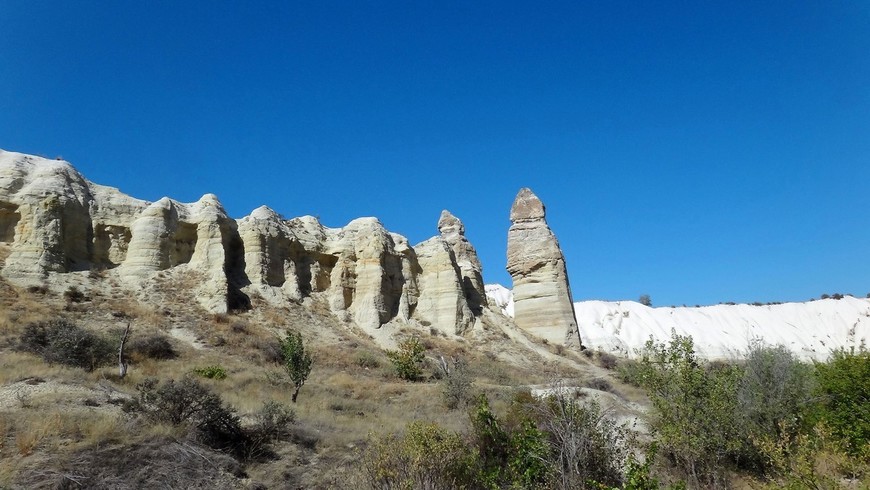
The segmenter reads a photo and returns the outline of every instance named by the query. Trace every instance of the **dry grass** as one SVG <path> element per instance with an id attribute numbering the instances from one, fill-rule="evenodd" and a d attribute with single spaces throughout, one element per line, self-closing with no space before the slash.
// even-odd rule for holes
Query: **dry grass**
<path id="1" fill-rule="evenodd" d="M 207 348 L 199 350 L 172 339 L 179 356 L 168 360 L 133 358 L 126 379 L 120 380 L 111 366 L 88 373 L 78 369 L 46 365 L 37 356 L 16 352 L 0 344 L 0 390 L 28 377 L 79 388 L 31 396 L 25 409 L 16 404 L 13 418 L 0 416 L 0 488 L 17 486 L 20 481 L 54 481 L 57 475 L 47 473 L 42 480 L 33 472 L 39 457 L 55 472 L 62 472 L 73 462 L 85 464 L 130 448 L 134 454 L 160 455 L 155 441 L 185 441 L 185 429 L 158 424 L 138 425 L 133 418 L 121 416 L 119 407 L 107 403 L 106 389 L 116 399 L 134 395 L 136 385 L 148 378 L 177 379 L 191 375 L 194 368 L 219 364 L 229 375 L 223 380 L 200 379 L 237 410 L 245 424 L 270 399 L 293 407 L 298 418 L 291 440 L 276 445 L 277 461 L 252 463 L 246 469 L 253 478 L 275 487 L 343 488 L 348 484 L 357 450 L 371 433 L 398 432 L 413 420 L 430 420 L 452 430 L 466 430 L 466 414 L 447 410 L 442 400 L 441 385 L 431 377 L 435 364 L 427 368 L 426 381 L 414 383 L 398 380 L 380 348 L 368 334 L 325 314 L 327 305 L 316 298 L 310 301 L 313 310 L 293 304 L 278 309 L 262 303 L 258 309 L 241 314 L 211 315 L 190 304 L 169 275 L 157 280 L 150 295 L 161 300 L 159 307 L 150 307 L 125 295 L 108 291 L 82 311 L 68 312 L 79 325 L 107 332 L 133 318 L 133 339 L 182 326 L 204 339 Z M 496 355 L 517 347 L 496 334 L 484 342 L 420 333 L 431 359 L 460 357 L 466 360 L 474 380 L 472 393 L 487 392 L 495 410 L 505 410 L 516 385 L 545 383 L 551 368 L 530 353 L 520 365 L 504 361 Z M 291 403 L 292 386 L 270 352 L 276 338 L 288 329 L 300 331 L 314 357 L 313 370 L 295 405 Z M 44 301 L 41 294 L 16 291 L 25 307 L 14 311 L 0 307 L 0 336 L 18 336 L 22 325 L 61 313 L 63 301 Z M 362 353 L 378 360 L 378 366 L 360 366 L 359 359 Z M 92 398 L 101 406 L 84 406 L 85 399 Z M 172 455 L 184 453 L 176 445 Z"/>

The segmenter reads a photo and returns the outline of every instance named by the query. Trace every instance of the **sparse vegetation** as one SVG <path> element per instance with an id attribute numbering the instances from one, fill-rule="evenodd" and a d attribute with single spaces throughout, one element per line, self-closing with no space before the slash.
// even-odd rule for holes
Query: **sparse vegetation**
<path id="1" fill-rule="evenodd" d="M 87 308 L 69 309 L 63 296 L 18 290 L 22 298 L 0 313 L 0 488 L 105 488 L 153 484 L 177 487 L 246 485 L 251 488 L 502 488 L 661 489 L 685 480 L 691 489 L 743 485 L 755 488 L 861 488 L 870 478 L 863 412 L 866 357 L 866 349 L 836 353 L 828 362 L 804 364 L 783 348 L 754 343 L 741 362 L 706 362 L 683 342 L 658 344 L 635 361 L 587 350 L 589 360 L 567 349 L 558 366 L 530 357 L 511 363 L 513 343 L 497 331 L 483 342 L 425 335 L 415 348 L 412 331 L 400 332 L 410 353 L 417 352 L 415 383 L 407 383 L 366 334 L 337 322 L 324 325 L 328 309 L 313 315 L 300 305 L 278 310 L 262 304 L 254 311 L 219 317 L 169 302 L 154 311 L 116 301 L 97 291 Z M 47 362 L 43 355 L 61 311 L 68 326 L 108 340 L 105 364 Z M 291 405 L 295 385 L 285 367 L 284 341 L 262 325 L 294 325 L 305 356 L 318 358 L 317 370 L 307 372 L 305 404 Z M 127 346 L 131 369 L 123 380 L 102 367 L 118 359 L 118 321 L 137 321 Z M 643 445 L 634 440 L 632 430 L 615 422 L 638 415 L 627 407 L 647 404 L 653 401 Z M 221 381 L 196 376 L 193 371 L 232 373 Z M 572 381 L 544 390 L 539 387 L 551 376 Z M 670 413 L 653 402 L 666 397 Z M 320 328 L 333 329 L 322 339 L 315 332 Z M 227 342 L 215 349 L 217 335 Z M 126 414 L 118 417 L 126 398 Z"/>
<path id="2" fill-rule="evenodd" d="M 299 391 L 307 379 L 312 369 L 312 358 L 309 352 L 306 352 L 302 337 L 300 333 L 291 331 L 287 333 L 285 338 L 281 342 L 281 348 L 284 362 L 283 366 L 293 383 L 295 388 L 292 397 L 292 402 L 296 403 Z"/>
<path id="3" fill-rule="evenodd" d="M 464 406 L 469 399 L 472 382 L 471 376 L 468 370 L 467 362 L 461 358 L 454 358 L 449 361 L 441 356 L 439 367 L 442 374 L 442 393 L 446 407 L 452 410 Z"/>
<path id="4" fill-rule="evenodd" d="M 176 358 L 178 354 L 170 341 L 165 335 L 159 334 L 152 334 L 142 338 L 136 338 L 130 341 L 129 348 L 131 355 L 147 359 L 164 360 Z"/>
<path id="5" fill-rule="evenodd" d="M 18 346 L 20 350 L 39 355 L 49 364 L 61 364 L 85 369 L 91 371 L 112 361 L 115 348 L 110 341 L 97 334 L 80 328 L 70 321 L 63 319 L 28 324 L 19 338 Z"/>
<path id="6" fill-rule="evenodd" d="M 193 373 L 201 377 L 217 380 L 222 380 L 227 378 L 227 373 L 225 368 L 219 365 L 210 365 L 212 366 L 199 367 L 193 369 Z"/>
<path id="7" fill-rule="evenodd" d="M 425 348 L 417 337 L 412 337 L 399 342 L 399 349 L 394 351 L 387 351 L 386 355 L 393 365 L 396 373 L 401 379 L 409 381 L 416 381 L 422 377 L 422 365 L 424 357 Z"/>

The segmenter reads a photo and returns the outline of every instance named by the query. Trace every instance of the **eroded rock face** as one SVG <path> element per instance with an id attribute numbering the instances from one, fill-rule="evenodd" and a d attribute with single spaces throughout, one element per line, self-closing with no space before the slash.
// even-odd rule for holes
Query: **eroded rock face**
<path id="1" fill-rule="evenodd" d="M 372 331 L 389 322 L 430 327 L 449 334 L 466 332 L 486 305 L 478 256 L 464 235 L 462 223 L 446 211 L 439 222 L 440 235 L 412 248 L 405 237 L 388 231 L 376 218 L 358 218 L 342 228 L 328 228 L 311 216 L 286 220 L 265 206 L 238 220 L 230 219 L 216 196 L 208 194 L 195 203 L 181 203 L 166 197 L 152 203 L 128 197 L 116 189 L 87 182 L 68 162 L 50 160 L 0 150 L 0 257 L 3 277 L 23 283 L 42 280 L 51 275 L 98 269 L 108 271 L 123 286 L 137 292 L 163 281 L 173 286 L 173 294 L 188 294 L 206 309 L 216 313 L 250 306 L 253 294 L 275 304 L 321 298 L 337 316 Z"/>
<path id="2" fill-rule="evenodd" d="M 460 273 L 464 294 L 469 307 L 475 315 L 479 316 L 483 308 L 487 306 L 487 301 L 482 274 L 482 266 L 475 249 L 465 236 L 465 228 L 461 221 L 447 210 L 443 210 L 438 223 L 438 229 L 442 238 L 447 242 L 454 254 Z"/>
<path id="3" fill-rule="evenodd" d="M 475 320 L 466 300 L 460 271 L 452 249 L 444 238 L 439 235 L 414 246 L 421 271 L 419 282 L 421 292 L 415 316 L 425 323 L 431 324 L 433 328 L 449 334 L 460 334 L 466 331 Z"/>
<path id="4" fill-rule="evenodd" d="M 115 189 L 94 185 L 86 181 L 68 162 L 42 158 L 0 150 L 0 243 L 9 246 L 9 254 L 3 268 L 3 275 L 24 281 L 54 272 L 59 273 L 89 270 L 94 267 L 114 267 L 124 258 L 129 237 L 128 228 L 132 214 L 144 208 L 145 203 L 122 195 Z M 102 211 L 107 203 L 118 204 L 118 212 L 109 216 Z"/>
<path id="5" fill-rule="evenodd" d="M 522 188 L 517 195 L 510 212 L 511 226 L 508 233 L 507 270 L 513 279 L 514 319 L 518 326 L 550 342 L 568 345 L 579 345 L 580 341 L 566 269 L 565 260 L 556 238 L 546 223 L 544 205 L 530 189 Z"/>

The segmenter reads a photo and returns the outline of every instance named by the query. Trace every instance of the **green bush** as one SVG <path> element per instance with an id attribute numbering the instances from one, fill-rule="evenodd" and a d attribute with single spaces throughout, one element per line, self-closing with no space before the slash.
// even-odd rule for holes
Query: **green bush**
<path id="1" fill-rule="evenodd" d="M 800 362 L 784 345 L 770 346 L 754 340 L 750 345 L 737 388 L 737 417 L 744 441 L 739 463 L 743 466 L 762 473 L 768 469 L 768 459 L 760 452 L 759 442 L 765 440 L 790 440 L 809 428 L 805 419 L 813 404 L 814 374 L 812 365 Z"/>
<path id="2" fill-rule="evenodd" d="M 719 487 L 727 485 L 727 472 L 743 448 L 742 434 L 737 417 L 737 387 L 742 375 L 740 369 L 732 365 L 709 366 L 696 356 L 691 337 L 684 337 L 673 333 L 670 342 L 659 344 L 650 339 L 646 344 L 638 368 L 637 379 L 647 391 L 652 403 L 652 426 L 664 455 L 673 461 L 694 487 Z"/>
<path id="3" fill-rule="evenodd" d="M 818 416 L 831 430 L 833 436 L 841 441 L 847 453 L 853 456 L 863 455 L 870 456 L 870 351 L 862 344 L 858 349 L 852 348 L 848 350 L 842 349 L 835 351 L 827 362 L 815 364 L 818 374 L 818 392 L 822 407 Z"/>
<path id="4" fill-rule="evenodd" d="M 98 367 L 111 363 L 114 359 L 115 347 L 110 341 L 92 332 L 83 329 L 66 319 L 58 319 L 44 322 L 31 323 L 26 326 L 19 339 L 18 349 L 40 355 L 48 364 L 60 364 L 82 368 L 88 371 L 92 371 Z"/>
<path id="5" fill-rule="evenodd" d="M 307 379 L 311 371 L 312 359 L 310 353 L 306 352 L 302 337 L 300 333 L 289 331 L 285 338 L 281 340 L 281 349 L 283 357 L 283 364 L 286 371 L 293 382 L 295 387 L 292 397 L 292 402 L 296 403 L 299 391 Z"/>
<path id="6" fill-rule="evenodd" d="M 469 488 L 472 481 L 471 469 L 474 465 L 473 455 L 459 435 L 448 431 L 433 423 L 413 422 L 407 428 L 403 436 L 391 435 L 376 436 L 370 435 L 368 445 L 361 458 L 361 466 L 363 477 L 371 488 L 422 488 L 434 490 L 450 490 L 460 488 Z"/>
<path id="7" fill-rule="evenodd" d="M 423 370 L 421 366 L 424 359 L 423 353 L 426 349 L 417 338 L 413 337 L 399 342 L 399 349 L 395 351 L 391 350 L 386 352 L 387 357 L 391 361 L 398 376 L 402 379 L 410 381 L 415 381 L 421 378 Z"/>
<path id="8" fill-rule="evenodd" d="M 193 373 L 197 375 L 205 378 L 218 380 L 222 380 L 227 378 L 227 373 L 224 367 L 217 365 L 212 365 L 193 369 Z"/>

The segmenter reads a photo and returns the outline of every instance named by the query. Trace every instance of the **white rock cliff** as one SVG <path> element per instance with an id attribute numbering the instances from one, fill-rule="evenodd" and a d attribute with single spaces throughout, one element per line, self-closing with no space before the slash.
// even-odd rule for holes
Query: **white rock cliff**
<path id="1" fill-rule="evenodd" d="M 304 301 L 310 297 L 321 298 L 338 317 L 371 331 L 391 322 L 429 327 L 450 335 L 466 333 L 487 305 L 479 260 L 458 219 L 445 211 L 438 222 L 439 235 L 412 248 L 404 236 L 387 231 L 376 218 L 358 218 L 342 228 L 327 228 L 310 216 L 286 220 L 266 206 L 254 210 L 250 215 L 237 220 L 230 218 L 215 195 L 207 194 L 195 203 L 181 203 L 165 197 L 153 203 L 128 197 L 116 189 L 89 183 L 67 162 L 0 150 L 0 272 L 7 280 L 23 285 L 41 283 L 54 274 L 86 273 L 95 269 L 118 279 L 119 284 L 135 291 L 177 272 L 192 275 L 191 297 L 211 313 L 250 307 L 252 294 L 274 304 Z"/>

